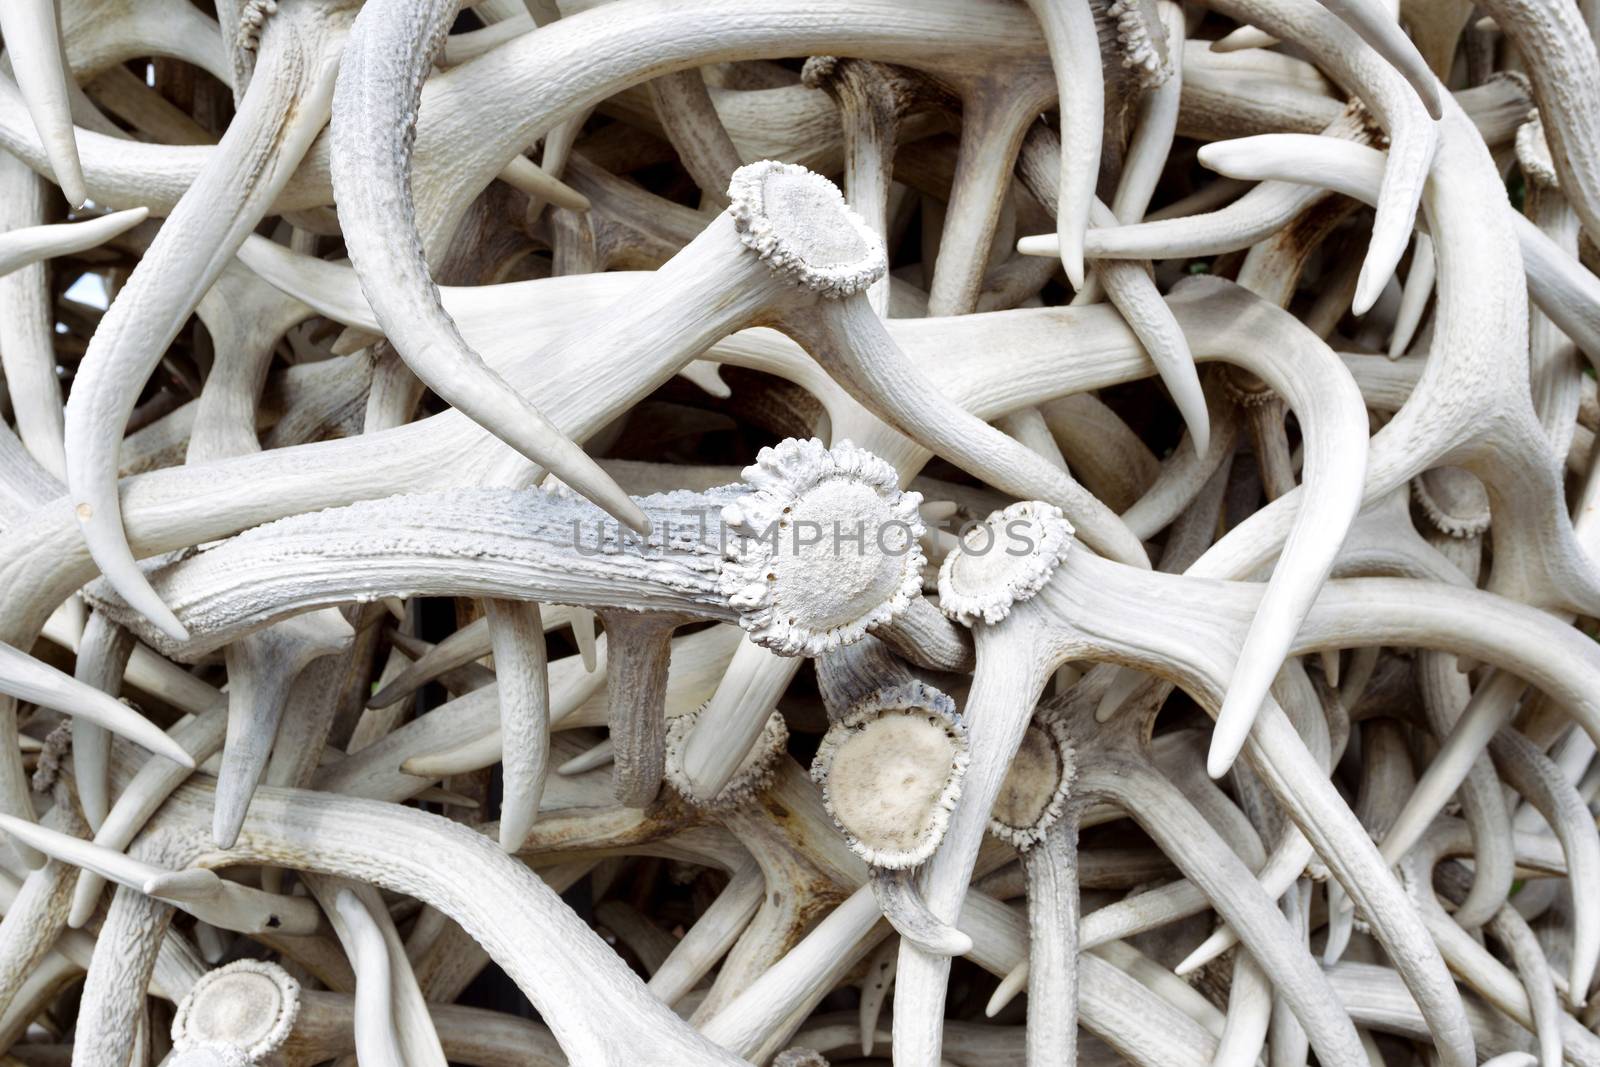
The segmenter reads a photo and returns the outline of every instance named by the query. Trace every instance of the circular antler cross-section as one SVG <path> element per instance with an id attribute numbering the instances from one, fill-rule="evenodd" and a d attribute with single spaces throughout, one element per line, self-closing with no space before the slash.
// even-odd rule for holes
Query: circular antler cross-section
<path id="1" fill-rule="evenodd" d="M 203 1049 L 236 1052 L 243 1061 L 259 1061 L 280 1047 L 288 1037 L 298 1011 L 300 987 L 294 978 L 274 963 L 242 959 L 203 975 L 179 1004 L 172 1027 L 173 1047 L 180 1052 Z"/>
<path id="2" fill-rule="evenodd" d="M 1066 804 L 1075 772 L 1073 752 L 1064 730 L 1055 719 L 1043 723 L 1036 721 L 1027 728 L 991 810 L 990 832 L 1020 849 L 1026 849 L 1039 841 L 1059 817 Z"/>
<path id="3" fill-rule="evenodd" d="M 839 189 L 828 179 L 801 166 L 763 160 L 737 169 L 728 188 L 729 210 L 743 244 L 758 255 L 773 271 L 790 278 L 798 285 L 832 298 L 860 292 L 882 277 L 888 267 L 884 244 L 859 216 L 847 206 Z"/>
<path id="4" fill-rule="evenodd" d="M 735 808 L 761 793 L 773 781 L 778 759 L 785 751 L 788 739 L 788 729 L 782 714 L 776 711 L 771 713 L 757 739 L 726 785 L 715 797 L 705 801 L 697 796 L 693 783 L 683 767 L 684 744 L 704 710 L 703 706 L 690 713 L 674 716 L 666 727 L 664 777 L 668 785 L 683 799 L 695 808 L 712 811 Z"/>
<path id="5" fill-rule="evenodd" d="M 761 452 L 757 463 L 745 469 L 742 477 L 756 490 L 723 509 L 727 544 L 719 589 L 741 613 L 740 623 L 756 642 L 785 655 L 812 655 L 856 641 L 872 627 L 897 616 L 920 592 L 924 556 L 917 542 L 924 529 L 918 513 L 920 494 L 900 492 L 895 470 L 879 458 L 846 442 L 828 450 L 819 440 L 789 440 Z"/>
<path id="6" fill-rule="evenodd" d="M 942 565 L 938 582 L 941 609 L 949 616 L 969 626 L 978 619 L 993 624 L 1005 618 L 1014 603 L 1027 600 L 1046 584 L 1073 544 L 1073 528 L 1058 507 L 1026 500 L 991 514 L 985 522 L 967 531 L 956 550 L 950 553 Z"/>
<path id="7" fill-rule="evenodd" d="M 822 1054 L 813 1049 L 801 1047 L 794 1047 L 780 1052 L 772 1061 L 773 1067 L 830 1067 L 829 1062 Z"/>
<path id="8" fill-rule="evenodd" d="M 221 1043 L 192 1046 L 183 1050 L 174 1050 L 171 1056 L 162 1062 L 163 1067 L 253 1067 L 253 1061 L 233 1046 Z"/>
<path id="9" fill-rule="evenodd" d="M 824 805 L 854 851 L 874 866 L 894 869 L 915 866 L 930 857 L 942 838 L 948 817 L 958 798 L 968 759 L 966 732 L 949 697 L 933 687 L 912 683 L 880 690 L 864 698 L 824 736 L 812 766 L 812 775 L 823 787 Z"/>
<path id="10" fill-rule="evenodd" d="M 1434 467 L 1414 477 L 1411 483 L 1414 496 L 1434 528 L 1453 538 L 1468 538 L 1480 535 L 1488 530 L 1491 518 L 1489 497 L 1483 483 L 1472 473 L 1460 467 Z"/>

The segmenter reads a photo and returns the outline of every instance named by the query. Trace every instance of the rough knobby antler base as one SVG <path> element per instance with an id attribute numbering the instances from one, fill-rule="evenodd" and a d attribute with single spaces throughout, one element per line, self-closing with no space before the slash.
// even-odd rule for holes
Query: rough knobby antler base
<path id="1" fill-rule="evenodd" d="M 623 0 L 0 0 L 0 1061 L 30 1065 L 771 1065 L 1271 1067 L 1600 1067 L 1600 394 L 1600 16 L 1568 1 L 1363 0 Z"/>

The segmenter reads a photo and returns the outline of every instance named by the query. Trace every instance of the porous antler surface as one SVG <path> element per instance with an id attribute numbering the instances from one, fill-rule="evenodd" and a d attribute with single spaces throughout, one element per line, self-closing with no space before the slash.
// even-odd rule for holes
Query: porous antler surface
<path id="1" fill-rule="evenodd" d="M 418 0 L 0 0 L 0 1058 L 9 1064 L 305 1065 L 1112 1065 L 1600 1065 L 1600 646 L 1599 402 L 1600 16 L 1567 0 L 1218 0 Z"/>

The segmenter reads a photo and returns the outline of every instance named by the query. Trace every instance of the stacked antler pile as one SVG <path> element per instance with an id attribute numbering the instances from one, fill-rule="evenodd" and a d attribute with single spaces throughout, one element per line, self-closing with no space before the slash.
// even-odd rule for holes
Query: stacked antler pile
<path id="1" fill-rule="evenodd" d="M 0 0 L 0 367 L 0 1063 L 28 1067 L 414 1065 L 1030 1064 L 1600 1067 L 1600 643 L 1600 405 L 1588 359 L 1600 359 L 1600 3 L 1549 0 L 1027 0 L 97 0 Z"/>

